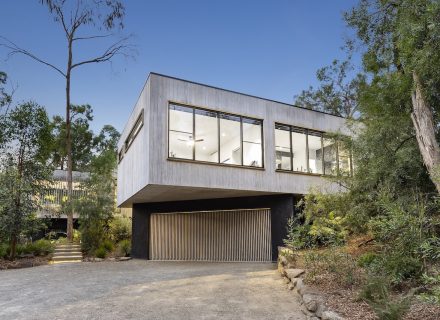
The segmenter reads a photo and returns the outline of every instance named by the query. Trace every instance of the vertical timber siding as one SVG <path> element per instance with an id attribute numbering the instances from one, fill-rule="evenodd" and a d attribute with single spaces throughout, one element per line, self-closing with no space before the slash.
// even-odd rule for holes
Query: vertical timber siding
<path id="1" fill-rule="evenodd" d="M 249 209 L 247 210 L 234 210 L 162 214 L 152 214 L 150 218 L 150 260 L 179 260 L 202 261 L 272 261 L 271 238 L 271 224 L 270 209 Z"/>

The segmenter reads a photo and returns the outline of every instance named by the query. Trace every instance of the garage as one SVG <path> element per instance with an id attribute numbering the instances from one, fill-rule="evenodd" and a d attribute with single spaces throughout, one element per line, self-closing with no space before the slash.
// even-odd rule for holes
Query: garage
<path id="1" fill-rule="evenodd" d="M 226 210 L 222 211 L 208 211 L 165 213 L 151 213 L 150 220 L 149 259 L 154 260 L 217 261 L 272 261 L 271 242 L 271 224 L 270 209 L 262 208 L 260 209 Z"/>

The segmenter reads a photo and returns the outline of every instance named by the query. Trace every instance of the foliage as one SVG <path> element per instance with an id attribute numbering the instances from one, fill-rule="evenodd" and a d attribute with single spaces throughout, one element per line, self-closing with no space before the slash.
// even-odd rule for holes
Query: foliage
<path id="1" fill-rule="evenodd" d="M 336 245 L 344 243 L 348 233 L 345 215 L 345 211 L 347 204 L 347 197 L 343 194 L 325 194 L 312 191 L 307 195 L 298 203 L 297 208 L 303 211 L 295 218 L 291 218 L 288 222 L 288 235 L 285 244 L 297 249 L 327 245 Z"/>
<path id="2" fill-rule="evenodd" d="M 1 118 L 2 125 L 7 141 L 0 147 L 2 152 L 0 163 L 0 234 L 8 235 L 11 247 L 10 258 L 14 260 L 19 236 L 24 232 L 31 230 L 36 220 L 34 215 L 39 206 L 38 195 L 42 194 L 45 188 L 44 181 L 50 181 L 51 171 L 47 163 L 49 152 L 48 146 L 52 138 L 48 116 L 44 108 L 32 102 L 28 102 L 20 105 Z"/>
<path id="3" fill-rule="evenodd" d="M 11 99 L 12 99 L 11 95 L 6 92 L 4 88 L 4 86 L 7 82 L 7 74 L 4 72 L 0 71 L 0 108 L 1 108 L 11 103 Z"/>
<path id="4" fill-rule="evenodd" d="M 358 258 L 358 266 L 363 267 L 361 268 L 366 268 L 370 266 L 374 263 L 375 263 L 378 258 L 378 256 L 376 253 L 372 252 L 367 252 L 363 254 Z"/>
<path id="5" fill-rule="evenodd" d="M 107 251 L 104 247 L 98 247 L 94 252 L 94 253 L 97 258 L 101 258 L 102 259 L 106 258 L 108 252 Z"/>
<path id="6" fill-rule="evenodd" d="M 373 308 L 379 320 L 398 320 L 402 319 L 405 313 L 409 310 L 411 301 L 411 296 L 392 298 L 390 292 L 389 282 L 387 278 L 380 277 L 370 277 L 367 282 L 363 287 L 360 294 L 360 298 L 368 303 Z"/>
<path id="7" fill-rule="evenodd" d="M 29 244 L 30 248 L 30 250 L 34 255 L 41 256 L 47 255 L 54 252 L 55 247 L 53 243 L 52 244 L 49 240 L 41 239 Z"/>
<path id="8" fill-rule="evenodd" d="M 80 242 L 81 238 L 81 232 L 79 230 L 75 229 L 73 231 L 73 241 L 76 242 Z"/>
<path id="9" fill-rule="evenodd" d="M 127 239 L 123 240 L 121 240 L 117 245 L 117 255 L 124 257 L 129 256 L 130 256 L 131 252 L 131 241 Z"/>
<path id="10" fill-rule="evenodd" d="M 131 239 L 132 226 L 132 222 L 130 218 L 121 216 L 116 216 L 110 223 L 110 239 L 116 243 L 123 240 L 128 239 L 126 240 Z"/>
<path id="11" fill-rule="evenodd" d="M 429 290 L 427 292 L 421 293 L 418 297 L 423 301 L 434 304 L 439 304 L 440 306 L 440 273 L 437 274 L 432 276 L 430 276 L 426 274 L 423 275 L 423 280 L 424 284 L 429 286 Z"/>
<path id="12" fill-rule="evenodd" d="M 114 247 L 113 241 L 112 243 L 111 241 L 106 239 L 106 240 L 103 241 L 101 245 L 107 252 L 109 252 L 113 251 Z"/>
<path id="13" fill-rule="evenodd" d="M 316 77 L 320 84 L 318 88 L 309 87 L 307 90 L 303 90 L 299 95 L 295 96 L 296 99 L 295 104 L 305 108 L 327 112 L 336 115 L 348 118 L 353 118 L 357 116 L 358 108 L 358 96 L 360 89 L 366 82 L 365 75 L 359 73 L 351 79 L 347 79 L 354 70 L 354 66 L 350 63 L 350 59 L 344 61 L 334 60 L 330 66 L 323 67 L 316 72 Z"/>
<path id="14" fill-rule="evenodd" d="M 334 283 L 343 287 L 349 287 L 362 282 L 362 275 L 360 271 L 357 267 L 356 260 L 349 254 L 337 248 L 329 248 L 321 251 L 308 251 L 304 253 L 304 263 L 307 271 L 306 276 L 306 280 L 315 283 L 321 281 L 322 277 L 329 279 Z"/>
<path id="15" fill-rule="evenodd" d="M 8 245 L 5 243 L 0 243 L 0 259 L 6 258 L 8 255 Z"/>

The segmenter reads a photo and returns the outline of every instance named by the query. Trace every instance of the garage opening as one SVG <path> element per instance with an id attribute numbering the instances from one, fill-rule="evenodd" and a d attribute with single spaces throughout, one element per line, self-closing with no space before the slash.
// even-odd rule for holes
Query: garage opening
<path id="1" fill-rule="evenodd" d="M 151 260 L 176 260 L 199 261 L 271 261 L 271 230 L 270 209 L 256 209 L 188 212 L 151 214 L 150 219 L 150 248 L 149 252 Z"/>

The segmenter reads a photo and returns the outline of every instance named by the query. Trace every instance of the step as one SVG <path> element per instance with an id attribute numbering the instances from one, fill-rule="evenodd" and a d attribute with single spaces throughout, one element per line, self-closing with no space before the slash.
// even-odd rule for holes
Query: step
<path id="1" fill-rule="evenodd" d="M 75 244 L 71 244 L 67 245 L 56 245 L 56 248 L 81 248 L 81 245 Z"/>
<path id="2" fill-rule="evenodd" d="M 80 252 L 55 252 L 53 255 L 53 257 L 64 256 L 82 256 L 82 253 Z"/>
<path id="3" fill-rule="evenodd" d="M 54 261 L 63 261 L 78 260 L 82 260 L 82 255 L 78 255 L 74 256 L 55 256 L 51 259 Z"/>
<path id="4" fill-rule="evenodd" d="M 55 248 L 54 252 L 81 252 L 81 249 L 79 248 Z"/>
<path id="5" fill-rule="evenodd" d="M 83 261 L 81 260 L 71 260 L 63 261 L 65 260 L 61 260 L 59 261 L 52 261 L 48 264 L 57 264 L 72 263 L 79 263 Z"/>

